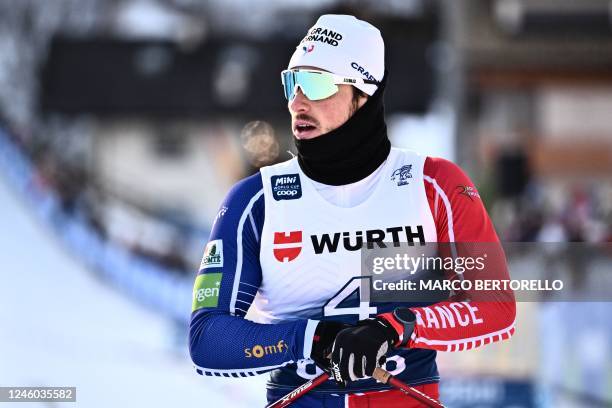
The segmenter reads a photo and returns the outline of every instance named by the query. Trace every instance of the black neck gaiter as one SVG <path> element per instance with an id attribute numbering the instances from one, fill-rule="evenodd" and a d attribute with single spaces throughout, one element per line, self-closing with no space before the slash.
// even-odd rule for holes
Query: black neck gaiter
<path id="1" fill-rule="evenodd" d="M 343 185 L 353 183 L 363 179 L 376 170 L 386 159 L 390 151 L 390 142 L 387 136 L 387 130 L 384 115 L 383 95 L 387 80 L 386 72 L 383 80 L 374 94 L 368 98 L 367 102 L 346 122 L 338 128 L 315 138 L 304 140 L 294 139 L 298 153 L 298 162 L 303 172 L 309 177 L 315 181 L 329 185 Z"/>

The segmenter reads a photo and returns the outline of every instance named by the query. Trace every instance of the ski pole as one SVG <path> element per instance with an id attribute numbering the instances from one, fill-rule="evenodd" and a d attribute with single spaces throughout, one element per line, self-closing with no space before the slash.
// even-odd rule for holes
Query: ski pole
<path id="1" fill-rule="evenodd" d="M 445 408 L 442 403 L 431 397 L 397 379 L 384 369 L 376 367 L 374 371 L 373 378 L 382 383 L 390 385 L 431 408 Z M 305 383 L 265 408 L 282 408 L 286 407 L 305 394 L 329 379 L 329 374 L 325 373 Z"/>
<path id="2" fill-rule="evenodd" d="M 441 402 L 410 386 L 399 380 L 382 368 L 376 367 L 372 376 L 374 378 L 381 383 L 388 384 L 401 391 L 422 403 L 431 408 L 444 408 L 444 406 Z"/>
<path id="3" fill-rule="evenodd" d="M 321 384 L 329 379 L 329 374 L 323 373 L 317 377 L 308 381 L 287 394 L 275 402 L 267 406 L 266 408 L 282 408 L 286 407 L 293 402 L 304 395 L 308 392 Z"/>

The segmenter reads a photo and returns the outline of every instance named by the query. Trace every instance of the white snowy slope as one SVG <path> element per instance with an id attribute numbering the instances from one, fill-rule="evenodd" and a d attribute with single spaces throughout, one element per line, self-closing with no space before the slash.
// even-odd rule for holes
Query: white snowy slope
<path id="1" fill-rule="evenodd" d="M 28 206 L 8 186 L 0 173 L 0 386 L 77 386 L 77 404 L 19 403 L 20 408 L 44 406 L 113 407 L 262 407 L 265 403 L 265 376 L 237 379 L 203 377 L 196 374 L 186 353 L 171 352 L 173 324 L 108 286 L 80 264 L 77 254 L 69 254 L 49 229 L 30 216 Z M 0 403 L 1 407 L 14 405 Z"/>

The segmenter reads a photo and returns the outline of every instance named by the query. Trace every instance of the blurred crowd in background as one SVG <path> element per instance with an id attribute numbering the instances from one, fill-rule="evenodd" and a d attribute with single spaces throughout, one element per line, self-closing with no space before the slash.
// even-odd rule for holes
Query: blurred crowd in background
<path id="1" fill-rule="evenodd" d="M 112 241 L 126 248 L 135 254 L 149 258 L 174 273 L 188 274 L 194 261 L 187 258 L 194 255 L 185 250 L 185 242 L 191 238 L 200 243 L 207 238 L 208 230 L 180 218 L 173 218 L 173 214 L 167 214 L 148 207 L 140 201 L 133 202 L 107 189 L 96 174 L 88 169 L 85 163 L 74 163 L 66 160 L 51 148 L 43 143 L 39 145 L 37 140 L 28 142 L 19 137 L 19 133 L 7 133 L 14 143 L 30 158 L 35 169 L 35 183 L 37 188 L 54 192 L 60 200 L 60 209 L 65 216 L 81 219 L 103 239 Z"/>
<path id="2" fill-rule="evenodd" d="M 357 1 L 237 0 L 232 1 L 162 0 L 0 0 L 0 125 L 3 134 L 33 163 L 37 187 L 52 191 L 59 197 L 63 214 L 81 220 L 98 235 L 187 279 L 193 276 L 218 207 L 231 185 L 260 167 L 288 159 L 293 146 L 279 75 L 298 41 L 319 14 L 329 12 L 350 13 L 371 22 L 381 29 L 387 46 L 390 81 L 387 103 L 390 138 L 395 145 L 449 158 L 462 166 L 476 183 L 503 241 L 612 243 L 612 15 L 612 2 L 605 0 L 470 0 L 452 1 L 414 0 Z"/>
<path id="3" fill-rule="evenodd" d="M 559 192 L 545 181 L 531 176 L 528 168 L 520 171 L 525 171 L 527 181 L 518 193 L 508 196 L 494 192 L 489 203 L 501 239 L 508 242 L 569 242 L 608 243 L 612 242 L 612 208 L 611 203 L 612 191 L 609 181 L 579 180 L 563 186 Z M 529 159 L 528 153 L 520 150 L 504 154 L 499 158 L 497 174 L 506 172 L 505 165 L 513 169 L 516 162 L 527 164 Z M 504 179 L 499 177 L 492 180 Z"/>

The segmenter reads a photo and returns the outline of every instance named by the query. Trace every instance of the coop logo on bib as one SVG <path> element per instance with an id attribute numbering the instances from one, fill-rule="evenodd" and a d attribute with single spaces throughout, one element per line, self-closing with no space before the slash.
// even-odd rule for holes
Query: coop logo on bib
<path id="1" fill-rule="evenodd" d="M 302 195 L 301 184 L 299 174 L 285 174 L 287 175 L 271 176 L 271 183 L 273 198 L 278 201 L 283 200 L 288 200 L 299 199 Z"/>
<path id="2" fill-rule="evenodd" d="M 205 248 L 203 257 L 200 266 L 200 270 L 202 270 L 211 267 L 223 267 L 223 243 L 221 239 L 208 242 Z"/>

